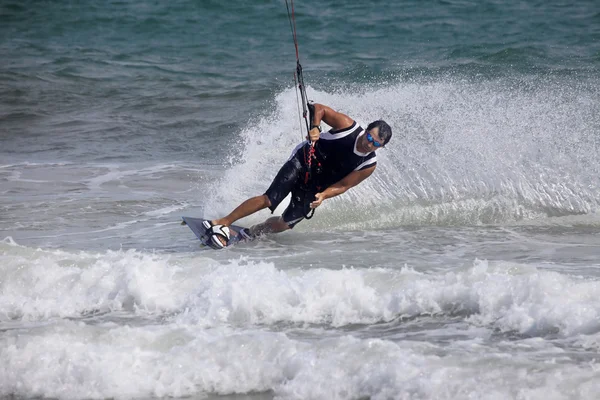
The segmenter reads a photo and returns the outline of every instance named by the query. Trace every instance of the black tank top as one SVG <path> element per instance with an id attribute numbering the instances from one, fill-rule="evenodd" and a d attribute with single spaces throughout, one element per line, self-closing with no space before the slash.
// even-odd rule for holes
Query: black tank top
<path id="1" fill-rule="evenodd" d="M 356 143 L 359 137 L 365 134 L 364 129 L 354 121 L 351 126 L 347 128 L 339 130 L 332 130 L 321 133 L 320 138 L 316 143 L 317 156 L 322 165 L 321 172 L 318 178 L 321 186 L 327 187 L 339 181 L 352 172 L 362 170 L 376 165 L 377 161 L 375 152 L 361 153 L 356 150 Z"/>

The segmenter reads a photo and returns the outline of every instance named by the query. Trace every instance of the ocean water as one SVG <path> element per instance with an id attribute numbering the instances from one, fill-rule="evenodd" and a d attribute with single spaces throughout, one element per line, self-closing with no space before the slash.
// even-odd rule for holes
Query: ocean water
<path id="1" fill-rule="evenodd" d="M 285 1 L 63 1 L 3 0 L 0 9 L 0 398 L 127 399 L 182 398 L 222 400 L 318 399 L 598 399 L 600 385 L 600 8 L 597 1 L 456 0 L 383 2 L 297 0 L 294 4 L 300 55 L 309 98 L 342 111 L 363 124 L 383 117 L 395 132 L 387 148 L 378 152 L 378 168 L 372 177 L 344 195 L 325 201 L 312 219 L 287 232 L 221 251 L 203 250 L 190 230 L 179 225 L 181 215 L 211 218 L 222 216 L 248 197 L 263 193 L 294 146 L 304 138 L 294 85 L 295 53 Z M 239 222 L 247 226 L 271 216 L 266 210 Z"/>

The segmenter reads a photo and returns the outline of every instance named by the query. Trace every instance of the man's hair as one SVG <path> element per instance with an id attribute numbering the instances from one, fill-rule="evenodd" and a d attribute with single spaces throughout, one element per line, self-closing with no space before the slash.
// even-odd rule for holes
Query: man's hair
<path id="1" fill-rule="evenodd" d="M 378 133 L 380 140 L 382 140 L 384 145 L 388 143 L 390 140 L 392 136 L 392 131 L 391 127 L 384 121 L 382 120 L 378 120 L 373 122 L 368 125 L 366 131 L 370 131 L 375 128 L 379 128 Z"/>

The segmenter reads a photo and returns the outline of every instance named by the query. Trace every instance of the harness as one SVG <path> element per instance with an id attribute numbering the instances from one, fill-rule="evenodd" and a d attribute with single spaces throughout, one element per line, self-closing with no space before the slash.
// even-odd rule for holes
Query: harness
<path id="1" fill-rule="evenodd" d="M 322 166 L 321 162 L 317 156 L 317 142 L 308 146 L 303 146 L 304 158 L 304 175 L 303 184 L 300 185 L 300 190 L 306 193 L 313 192 L 315 189 L 320 191 L 321 187 L 317 185 L 317 181 L 316 176 L 322 172 Z M 307 213 L 305 209 L 303 213 L 306 219 L 311 219 L 314 215 L 315 209 L 313 208 Z"/>

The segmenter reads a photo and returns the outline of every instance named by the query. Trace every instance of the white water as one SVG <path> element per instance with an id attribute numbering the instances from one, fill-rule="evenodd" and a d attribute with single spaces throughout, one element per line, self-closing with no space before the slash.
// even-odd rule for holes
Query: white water
<path id="1" fill-rule="evenodd" d="M 204 392 L 219 394 L 272 391 L 276 398 L 340 398 L 367 396 L 374 398 L 452 398 L 473 396 L 479 398 L 588 398 L 599 389 L 595 357 L 600 341 L 600 283 L 595 276 L 570 275 L 567 266 L 553 266 L 563 273 L 529 263 L 474 261 L 471 265 L 439 271 L 399 265 L 380 267 L 360 252 L 354 252 L 355 262 L 340 269 L 331 261 L 313 267 L 285 268 L 285 255 L 270 261 L 253 261 L 243 257 L 218 262 L 205 252 L 173 255 L 143 253 L 134 250 L 96 253 L 33 249 L 5 240 L 2 244 L 0 318 L 5 329 L 0 347 L 0 394 L 68 398 L 110 398 L 192 396 Z"/>

